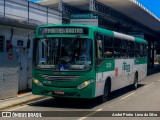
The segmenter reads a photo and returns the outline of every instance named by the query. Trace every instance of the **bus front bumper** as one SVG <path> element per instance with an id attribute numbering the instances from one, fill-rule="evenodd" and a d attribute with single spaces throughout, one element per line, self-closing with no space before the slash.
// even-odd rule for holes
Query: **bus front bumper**
<path id="1" fill-rule="evenodd" d="M 86 87 L 82 89 L 74 88 L 61 88 L 57 87 L 45 86 L 41 86 L 41 87 L 37 85 L 34 83 L 31 85 L 33 86 L 32 89 L 32 93 L 36 95 L 42 95 L 46 96 L 59 97 L 74 98 L 86 98 L 90 99 L 95 97 L 94 90 L 94 85 L 93 83 Z"/>

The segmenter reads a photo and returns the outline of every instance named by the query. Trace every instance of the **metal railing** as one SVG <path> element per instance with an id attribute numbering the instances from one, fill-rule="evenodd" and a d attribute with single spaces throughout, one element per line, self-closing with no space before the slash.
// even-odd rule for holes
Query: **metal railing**
<path id="1" fill-rule="evenodd" d="M 32 23 L 39 24 L 56 23 L 61 23 L 61 16 L 62 18 L 61 12 L 56 11 L 50 8 L 32 2 L 27 0 L 0 0 L 0 16 L 2 17 L 16 19 L 20 21 L 26 21 Z"/>

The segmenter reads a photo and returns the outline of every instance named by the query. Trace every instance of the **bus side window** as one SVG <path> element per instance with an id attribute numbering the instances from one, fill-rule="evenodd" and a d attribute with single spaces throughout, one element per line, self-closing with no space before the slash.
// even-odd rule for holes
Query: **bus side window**
<path id="1" fill-rule="evenodd" d="M 143 48 L 144 50 L 144 44 L 142 43 L 140 43 L 140 57 L 144 57 Z"/>
<path id="2" fill-rule="evenodd" d="M 147 55 L 147 46 L 148 45 L 144 44 L 144 47 L 143 52 L 145 58 Z"/>
<path id="3" fill-rule="evenodd" d="M 122 40 L 122 56 L 123 58 L 127 58 L 128 56 L 128 40 Z"/>
<path id="4" fill-rule="evenodd" d="M 108 36 L 105 36 L 104 39 L 104 58 L 112 58 L 113 56 L 113 38 Z"/>
<path id="5" fill-rule="evenodd" d="M 117 38 L 114 38 L 114 57 L 117 58 L 121 58 L 121 39 Z"/>
<path id="6" fill-rule="evenodd" d="M 140 57 L 140 46 L 138 42 L 135 42 L 135 57 Z"/>
<path id="7" fill-rule="evenodd" d="M 128 54 L 130 58 L 133 58 L 135 56 L 134 51 L 135 47 L 135 43 L 133 41 L 129 41 L 128 44 Z"/>

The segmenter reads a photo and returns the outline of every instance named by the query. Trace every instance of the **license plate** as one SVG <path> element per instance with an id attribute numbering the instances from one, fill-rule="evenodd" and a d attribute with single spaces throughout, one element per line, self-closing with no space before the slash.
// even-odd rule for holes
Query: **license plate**
<path id="1" fill-rule="evenodd" d="M 64 91 L 54 91 L 55 95 L 56 94 L 64 95 Z"/>

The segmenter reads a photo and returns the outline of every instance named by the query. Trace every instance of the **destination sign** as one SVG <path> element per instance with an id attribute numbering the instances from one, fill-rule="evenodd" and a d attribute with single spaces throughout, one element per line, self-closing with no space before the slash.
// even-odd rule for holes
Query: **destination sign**
<path id="1" fill-rule="evenodd" d="M 47 28 L 39 28 L 38 33 L 39 35 L 50 34 L 88 34 L 88 28 L 76 28 L 78 27 L 70 28 L 67 27 L 63 28 L 59 28 L 49 27 Z"/>

